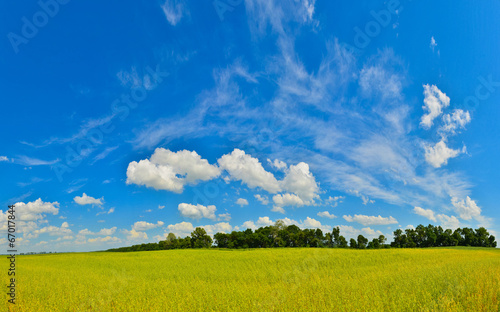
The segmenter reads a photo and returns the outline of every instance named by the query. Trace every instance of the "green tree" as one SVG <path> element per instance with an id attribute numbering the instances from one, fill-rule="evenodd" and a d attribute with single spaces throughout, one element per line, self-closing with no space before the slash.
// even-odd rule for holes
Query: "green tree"
<path id="1" fill-rule="evenodd" d="M 353 238 L 351 238 L 350 241 L 350 248 L 356 248 L 358 247 L 357 244 L 356 240 Z"/>
<path id="2" fill-rule="evenodd" d="M 191 243 L 193 248 L 210 248 L 212 244 L 212 238 L 208 235 L 207 234 L 204 228 L 198 227 L 191 233 Z"/>
<path id="3" fill-rule="evenodd" d="M 357 246 L 359 249 L 363 249 L 366 248 L 367 242 L 368 244 L 368 239 L 364 237 L 364 236 L 360 234 L 359 236 L 358 234 L 357 242 Z"/>

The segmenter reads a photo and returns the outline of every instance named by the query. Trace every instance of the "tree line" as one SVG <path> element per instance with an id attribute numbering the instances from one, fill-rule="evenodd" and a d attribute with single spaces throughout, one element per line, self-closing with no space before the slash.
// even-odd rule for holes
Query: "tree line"
<path id="1" fill-rule="evenodd" d="M 370 241 L 362 235 L 358 235 L 357 239 L 350 238 L 349 242 L 340 233 L 339 227 L 333 228 L 332 232 L 323 234 L 322 229 L 301 229 L 295 225 L 285 225 L 281 219 L 273 225 L 258 228 L 254 232 L 251 228 L 244 231 L 234 231 L 230 233 L 217 233 L 211 238 L 202 227 L 198 227 L 188 236 L 183 238 L 177 237 L 173 233 L 169 233 L 165 240 L 158 242 L 111 249 L 107 250 L 118 252 L 179 249 L 198 248 L 262 248 L 289 247 L 355 248 L 360 249 L 399 248 L 411 248 L 461 246 L 496 247 L 497 243 L 494 236 L 489 234 L 483 226 L 478 229 L 466 228 L 459 228 L 454 231 L 450 229 L 443 230 L 441 226 L 430 225 L 426 226 L 420 225 L 413 229 L 399 230 L 394 231 L 394 239 L 390 244 L 386 243 L 387 239 L 382 235 Z"/>

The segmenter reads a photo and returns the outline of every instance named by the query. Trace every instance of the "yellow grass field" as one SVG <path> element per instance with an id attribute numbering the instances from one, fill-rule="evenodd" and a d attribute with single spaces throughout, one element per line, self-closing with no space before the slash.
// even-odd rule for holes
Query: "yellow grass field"
<path id="1" fill-rule="evenodd" d="M 301 248 L 295 249 L 216 250 L 178 250 L 122 253 L 84 253 L 17 256 L 17 305 L 8 304 L 6 295 L 3 303 L 12 311 L 302 311 L 500 311 L 500 249 L 468 248 L 398 249 L 366 250 Z"/>

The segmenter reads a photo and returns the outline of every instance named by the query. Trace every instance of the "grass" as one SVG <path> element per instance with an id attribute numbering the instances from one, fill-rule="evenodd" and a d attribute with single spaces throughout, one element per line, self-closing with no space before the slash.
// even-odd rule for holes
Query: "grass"
<path id="1" fill-rule="evenodd" d="M 19 256 L 17 260 L 17 305 L 8 305 L 11 311 L 382 311 L 500 311 L 500 249 L 474 248 L 389 249 L 385 250 L 312 249 L 294 249 L 214 250 L 179 250 L 123 253 L 83 253 Z"/>

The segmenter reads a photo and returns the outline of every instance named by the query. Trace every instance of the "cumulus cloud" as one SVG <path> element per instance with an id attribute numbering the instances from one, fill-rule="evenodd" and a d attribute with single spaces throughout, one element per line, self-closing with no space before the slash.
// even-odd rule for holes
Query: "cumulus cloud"
<path id="1" fill-rule="evenodd" d="M 372 239 L 384 234 L 381 231 L 372 229 L 369 227 L 358 229 L 351 226 L 339 225 L 340 233 L 342 235 L 347 238 L 347 239 L 352 238 L 356 239 L 358 235 L 362 235 L 368 238 L 368 239 Z"/>
<path id="2" fill-rule="evenodd" d="M 287 168 L 287 164 L 284 162 L 277 159 L 276 159 L 273 161 L 272 161 L 269 159 L 267 159 L 268 163 L 273 167 L 278 170 L 282 170 Z"/>
<path id="3" fill-rule="evenodd" d="M 178 236 L 184 237 L 188 235 L 190 235 L 190 233 L 194 231 L 194 228 L 192 224 L 188 222 L 182 222 L 180 223 L 168 225 L 167 229 L 168 227 L 169 232 L 173 233 Z"/>
<path id="4" fill-rule="evenodd" d="M 424 104 L 423 109 L 428 112 L 422 116 L 420 125 L 425 129 L 429 129 L 433 124 L 433 120 L 442 114 L 443 109 L 450 105 L 450 98 L 444 93 L 440 90 L 434 85 L 429 85 L 427 84 L 423 86 L 424 88 Z"/>
<path id="5" fill-rule="evenodd" d="M 301 162 L 296 165 L 291 165 L 286 171 L 285 178 L 281 181 L 282 189 L 289 192 L 296 194 L 305 204 L 309 205 L 314 203 L 314 199 L 319 198 L 318 191 L 319 193 L 319 187 L 313 175 L 309 169 L 309 165 L 303 162 Z"/>
<path id="6" fill-rule="evenodd" d="M 284 213 L 284 211 L 283 207 L 287 206 L 291 206 L 298 207 L 304 206 L 304 201 L 298 196 L 294 194 L 287 193 L 285 194 L 280 194 L 273 196 L 273 200 L 274 204 L 272 212 L 273 211 L 283 213 Z"/>
<path id="7" fill-rule="evenodd" d="M 258 228 L 257 227 L 253 221 L 245 221 L 242 226 L 243 229 L 250 229 L 254 230 Z"/>
<path id="8" fill-rule="evenodd" d="M 231 219 L 231 215 L 229 213 L 225 213 L 223 214 L 219 214 L 217 220 L 220 221 L 230 221 Z"/>
<path id="9" fill-rule="evenodd" d="M 238 201 L 237 199 L 236 204 L 241 206 L 241 207 L 249 205 L 248 201 L 246 199 L 242 198 L 238 198 Z"/>
<path id="10" fill-rule="evenodd" d="M 188 184 L 194 185 L 201 181 L 207 181 L 220 175 L 220 169 L 214 165 L 210 165 L 206 159 L 202 159 L 195 151 L 190 152 L 186 150 L 175 152 L 161 148 L 157 148 L 149 160 L 147 159 L 136 162 L 134 161 L 130 163 L 127 169 L 127 184 L 143 185 L 158 190 L 165 190 L 177 193 L 182 193 L 185 185 Z"/>
<path id="11" fill-rule="evenodd" d="M 26 238 L 36 238 L 41 234 L 47 234 L 51 236 L 66 236 L 74 233 L 69 229 L 69 226 L 67 222 L 64 222 L 61 226 L 61 227 L 54 226 L 50 226 L 44 227 L 43 228 L 32 231 L 31 235 L 26 235 L 25 239 Z"/>
<path id="12" fill-rule="evenodd" d="M 0 156 L 0 162 L 6 161 L 10 161 L 9 160 L 6 156 Z"/>
<path id="13" fill-rule="evenodd" d="M 254 158 L 247 154 L 243 151 L 235 148 L 232 153 L 224 155 L 218 160 L 219 166 L 228 172 L 231 179 L 240 181 L 252 189 L 258 187 L 271 193 L 276 193 L 281 190 L 280 186 L 274 175 L 264 169 L 262 165 L 257 158 Z"/>
<path id="14" fill-rule="evenodd" d="M 332 228 L 330 226 L 324 225 L 319 221 L 309 217 L 305 217 L 307 218 L 303 221 L 298 222 L 298 221 L 288 218 L 283 218 L 281 219 L 286 226 L 295 225 L 302 229 L 306 228 L 311 229 L 316 229 L 318 228 L 324 231 L 330 232 Z M 261 217 L 255 222 L 250 220 L 243 223 L 242 228 L 245 229 L 249 228 L 255 230 L 261 227 L 271 226 L 276 223 L 267 216 L 265 217 Z"/>
<path id="15" fill-rule="evenodd" d="M 228 223 L 226 222 L 223 222 L 212 225 L 206 225 L 202 227 L 206 230 L 206 231 L 208 235 L 213 235 L 219 232 L 224 233 L 230 233 L 233 231 L 233 227 Z"/>
<path id="16" fill-rule="evenodd" d="M 210 205 L 206 206 L 199 204 L 195 205 L 184 203 L 182 203 L 178 205 L 178 209 L 182 216 L 194 219 L 208 218 L 209 219 L 215 220 L 216 218 L 215 213 L 216 209 L 216 205 Z"/>
<path id="17" fill-rule="evenodd" d="M 43 202 L 40 198 L 35 201 L 26 203 L 20 202 L 16 203 L 15 206 L 17 213 L 17 219 L 24 221 L 34 221 L 39 220 L 44 218 L 45 214 L 50 214 L 57 215 L 59 211 L 59 203 L 57 202 L 49 203 L 51 202 Z"/>
<path id="18" fill-rule="evenodd" d="M 136 221 L 132 227 L 133 230 L 140 231 L 145 231 L 159 227 L 163 226 L 165 222 L 159 221 L 155 224 L 154 223 L 150 223 L 143 221 L 138 221 L 137 223 Z"/>
<path id="19" fill-rule="evenodd" d="M 349 215 L 344 215 L 343 217 L 346 221 L 351 222 L 356 222 L 366 226 L 367 225 L 382 225 L 397 224 L 398 222 L 396 219 L 391 216 L 388 217 L 388 218 L 380 216 L 354 215 L 354 217 L 353 217 Z"/>
<path id="20" fill-rule="evenodd" d="M 470 219 L 479 217 L 481 213 L 481 208 L 477 205 L 475 201 L 473 200 L 468 196 L 463 200 L 459 200 L 459 198 L 455 197 L 454 196 L 451 200 L 452 204 L 456 211 L 462 219 L 466 220 L 470 220 Z"/>
<path id="21" fill-rule="evenodd" d="M 448 148 L 445 142 L 442 140 L 435 145 L 436 146 L 425 145 L 425 158 L 427 162 L 435 168 L 439 168 L 444 165 L 447 165 L 449 159 L 456 157 L 461 153 L 460 150 L 456 150 Z"/>
<path id="22" fill-rule="evenodd" d="M 262 205 L 267 205 L 269 204 L 269 200 L 267 196 L 263 196 L 258 194 L 255 194 L 254 197 L 260 202 L 261 202 Z"/>
<path id="23" fill-rule="evenodd" d="M 329 197 L 326 201 L 331 204 L 331 205 L 333 208 L 337 207 L 339 203 L 342 203 L 345 198 L 345 196 L 334 196 L 336 197 L 329 196 Z"/>
<path id="24" fill-rule="evenodd" d="M 78 233 L 79 236 L 94 235 L 100 236 L 104 236 L 113 235 L 116 231 L 117 227 L 113 227 L 111 228 L 104 228 L 102 229 L 98 232 L 93 232 L 87 229 L 80 230 Z"/>
<path id="25" fill-rule="evenodd" d="M 467 124 L 471 122 L 471 117 L 469 112 L 461 109 L 455 109 L 451 114 L 447 114 L 443 115 L 443 124 L 438 131 L 443 137 L 447 137 L 449 135 L 453 135 L 458 134 L 459 130 L 464 129 Z"/>
<path id="26" fill-rule="evenodd" d="M 96 205 L 101 206 L 103 203 L 104 198 L 103 197 L 98 199 L 94 198 L 83 193 L 83 195 L 81 196 L 75 196 L 74 198 L 74 202 L 80 205 Z"/>
<path id="27" fill-rule="evenodd" d="M 442 214 L 438 214 L 437 217 L 442 227 L 444 227 L 446 229 L 451 229 L 453 230 L 459 227 L 460 227 L 460 221 L 454 216 L 449 216 Z"/>
<path id="28" fill-rule="evenodd" d="M 163 10 L 163 11 L 168 22 L 173 26 L 175 26 L 180 21 L 183 16 L 185 8 L 182 2 L 178 0 L 168 0 L 161 6 Z"/>
<path id="29" fill-rule="evenodd" d="M 336 218 L 336 216 L 332 214 L 331 214 L 327 211 L 322 211 L 324 212 L 319 212 L 316 214 L 320 217 L 322 217 L 332 219 Z"/>
<path id="30" fill-rule="evenodd" d="M 140 232 L 133 229 L 129 231 L 127 230 L 122 231 L 127 235 L 127 239 L 130 241 L 144 241 L 148 239 L 148 237 L 146 233 L 144 232 Z"/>
<path id="31" fill-rule="evenodd" d="M 88 241 L 90 243 L 108 242 L 119 242 L 121 241 L 119 238 L 110 236 L 107 236 L 105 237 L 89 238 Z M 147 237 L 146 238 L 147 240 Z"/>
<path id="32" fill-rule="evenodd" d="M 413 212 L 418 215 L 422 216 L 432 221 L 436 222 L 436 218 L 433 211 L 430 209 L 424 209 L 420 207 L 414 207 Z"/>

